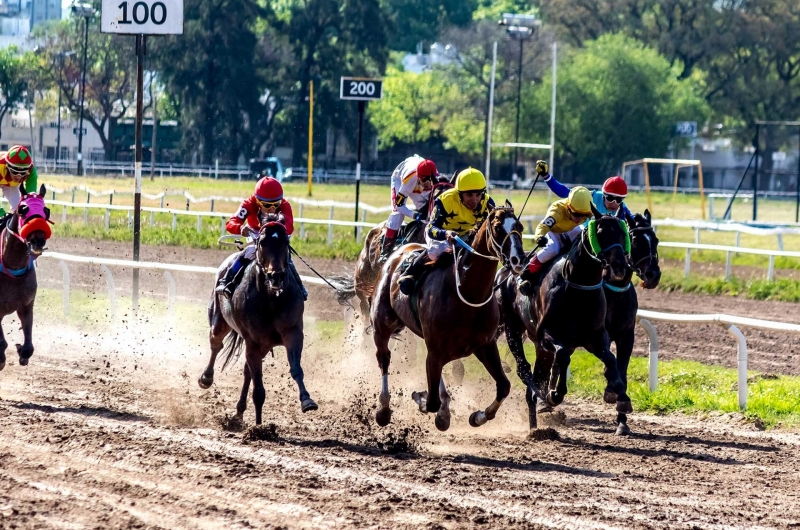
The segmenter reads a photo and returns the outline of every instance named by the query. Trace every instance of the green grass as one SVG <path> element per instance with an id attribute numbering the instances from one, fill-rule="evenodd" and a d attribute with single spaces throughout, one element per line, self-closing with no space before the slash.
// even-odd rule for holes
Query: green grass
<path id="1" fill-rule="evenodd" d="M 789 279 L 781 279 L 771 282 L 759 279 L 753 280 L 744 280 L 734 276 L 728 282 L 724 278 L 693 275 L 684 279 L 682 271 L 675 269 L 662 269 L 662 276 L 658 289 L 672 292 L 676 291 L 718 296 L 718 295 L 743 296 L 748 299 L 778 301 L 800 303 L 800 281 Z"/>

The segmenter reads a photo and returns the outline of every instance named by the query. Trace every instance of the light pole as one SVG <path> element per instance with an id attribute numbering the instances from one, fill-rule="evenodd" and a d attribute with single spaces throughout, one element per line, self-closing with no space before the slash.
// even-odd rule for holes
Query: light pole
<path id="1" fill-rule="evenodd" d="M 73 15 L 84 18 L 85 23 L 84 28 L 84 38 L 83 61 L 81 85 L 80 98 L 80 114 L 78 132 L 77 175 L 83 176 L 82 144 L 83 134 L 83 122 L 84 112 L 85 92 L 87 61 L 89 19 L 94 15 L 95 11 L 91 4 L 77 3 L 71 6 Z"/>
<path id="2" fill-rule="evenodd" d="M 521 100 L 522 65 L 523 63 L 523 49 L 524 41 L 529 39 L 533 36 L 534 28 L 541 25 L 541 21 L 537 20 L 534 15 L 529 15 L 505 13 L 499 24 L 506 27 L 507 34 L 511 40 L 519 40 L 518 88 L 517 93 L 516 124 L 515 131 L 515 143 L 519 145 L 520 108 Z M 512 179 L 515 177 L 518 165 L 518 154 L 519 146 L 514 147 L 514 155 L 512 173 Z"/>

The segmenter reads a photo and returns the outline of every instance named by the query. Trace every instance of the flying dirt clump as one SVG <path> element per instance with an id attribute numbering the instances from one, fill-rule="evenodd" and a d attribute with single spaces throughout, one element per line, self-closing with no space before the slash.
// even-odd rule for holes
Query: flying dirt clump
<path id="1" fill-rule="evenodd" d="M 217 422 L 223 431 L 230 432 L 242 432 L 245 428 L 245 424 L 243 420 L 235 415 L 230 415 L 226 414 L 223 416 L 217 418 Z"/>
<path id="2" fill-rule="evenodd" d="M 560 436 L 558 432 L 554 429 L 550 427 L 545 427 L 547 428 L 533 430 L 528 434 L 528 439 L 534 441 L 550 441 L 559 440 Z"/>
<path id="3" fill-rule="evenodd" d="M 243 441 L 262 441 L 277 442 L 282 440 L 278 432 L 277 425 L 273 423 L 265 424 L 254 426 L 248 429 L 243 437 Z"/>

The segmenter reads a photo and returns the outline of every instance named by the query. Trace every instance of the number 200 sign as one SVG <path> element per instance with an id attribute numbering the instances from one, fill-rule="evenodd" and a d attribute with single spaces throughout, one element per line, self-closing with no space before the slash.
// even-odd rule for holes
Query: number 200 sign
<path id="1" fill-rule="evenodd" d="M 183 34 L 183 0 L 102 0 L 101 31 L 107 33 L 151 35 Z"/>
<path id="2" fill-rule="evenodd" d="M 347 100 L 362 100 L 366 101 L 382 99 L 382 79 L 376 79 L 349 77 L 342 77 L 340 87 L 340 99 Z"/>

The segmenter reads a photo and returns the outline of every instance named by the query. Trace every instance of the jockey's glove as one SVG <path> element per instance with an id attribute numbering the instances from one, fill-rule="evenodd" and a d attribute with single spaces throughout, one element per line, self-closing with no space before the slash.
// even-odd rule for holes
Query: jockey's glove
<path id="1" fill-rule="evenodd" d="M 540 236 L 536 241 L 537 245 L 541 248 L 543 248 L 547 246 L 549 239 L 545 236 Z"/>
<path id="2" fill-rule="evenodd" d="M 542 160 L 538 160 L 536 164 L 536 170 L 538 175 L 546 177 L 548 174 L 549 168 L 547 162 L 546 162 Z"/>

